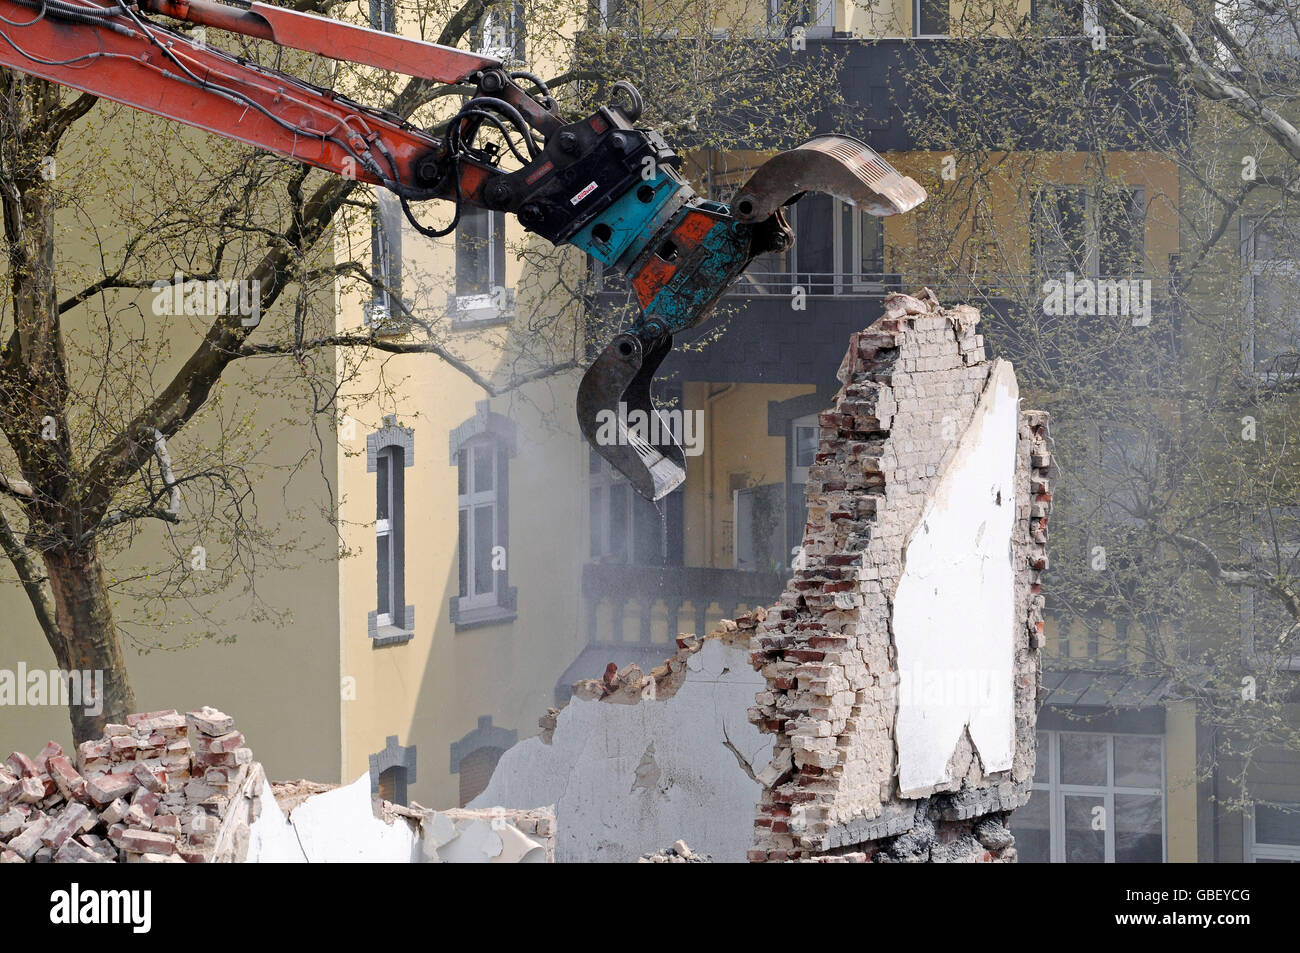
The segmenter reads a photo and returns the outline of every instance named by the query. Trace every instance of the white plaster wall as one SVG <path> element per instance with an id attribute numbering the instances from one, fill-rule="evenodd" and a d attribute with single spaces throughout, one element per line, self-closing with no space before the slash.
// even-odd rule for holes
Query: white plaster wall
<path id="1" fill-rule="evenodd" d="M 391 826 L 373 815 L 369 775 L 364 775 L 350 784 L 311 796 L 293 809 L 287 820 L 276 803 L 268 785 L 264 787 L 261 798 L 261 815 L 251 826 L 247 862 L 294 862 L 327 863 L 343 862 L 406 863 L 417 862 L 422 858 L 419 840 L 414 826 L 399 818 Z"/>
<path id="2" fill-rule="evenodd" d="M 754 809 L 761 791 L 724 744 L 724 732 L 757 775 L 768 764 L 772 742 L 748 722 L 746 713 L 765 681 L 750 665 L 747 650 L 711 638 L 687 662 L 688 674 L 678 691 L 669 698 L 628 704 L 574 700 L 561 710 L 550 746 L 533 736 L 504 753 L 486 790 L 468 806 L 475 808 L 526 808 L 555 805 L 557 838 L 556 860 L 562 862 L 629 862 L 683 838 L 693 851 L 707 853 L 716 862 L 743 862 L 752 843 Z"/>
<path id="3" fill-rule="evenodd" d="M 904 568 L 894 599 L 892 626 L 898 661 L 899 703 L 896 726 L 901 794 L 916 796 L 950 780 L 948 763 L 966 727 L 987 773 L 1011 768 L 1014 748 L 1014 577 L 1012 533 L 1016 510 L 1014 497 L 1018 416 L 1018 387 L 1010 363 L 997 361 L 969 425 L 906 545 Z"/>
<path id="4" fill-rule="evenodd" d="M 424 814 L 422 825 L 399 815 L 391 825 L 374 815 L 369 775 L 364 775 L 351 784 L 309 797 L 284 817 L 268 784 L 263 782 L 259 818 L 250 825 L 247 863 L 402 863 L 425 862 L 458 863 L 543 863 L 547 860 L 544 839 L 524 833 L 506 819 L 454 816 L 435 811 Z"/>

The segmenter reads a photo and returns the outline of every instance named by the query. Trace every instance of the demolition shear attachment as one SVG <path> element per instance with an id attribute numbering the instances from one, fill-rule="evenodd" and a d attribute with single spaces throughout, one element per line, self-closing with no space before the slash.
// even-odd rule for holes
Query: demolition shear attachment
<path id="1" fill-rule="evenodd" d="M 646 151 L 632 151 L 634 161 L 653 153 L 657 161 L 654 178 L 635 183 L 568 241 L 627 275 L 642 312 L 631 328 L 615 337 L 596 358 L 580 383 L 577 406 L 580 429 L 593 448 L 627 478 L 636 491 L 649 500 L 659 500 L 685 481 L 685 457 L 671 423 L 654 407 L 652 379 L 671 349 L 673 335 L 698 325 L 745 268 L 761 254 L 789 249 L 794 237 L 781 209 L 810 192 L 824 192 L 879 216 L 899 214 L 918 206 L 927 196 L 922 186 L 898 172 L 865 143 L 843 135 L 823 135 L 766 161 L 741 188 L 730 206 L 699 197 L 676 172 L 677 159 L 653 133 L 629 129 L 629 134 L 645 137 Z"/>

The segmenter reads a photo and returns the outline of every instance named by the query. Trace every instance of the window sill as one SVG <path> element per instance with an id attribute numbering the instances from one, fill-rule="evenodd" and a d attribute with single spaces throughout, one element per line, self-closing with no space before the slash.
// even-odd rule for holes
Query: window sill
<path id="1" fill-rule="evenodd" d="M 508 624 L 513 622 L 517 617 L 517 590 L 510 586 L 496 605 L 490 605 L 463 610 L 460 606 L 460 597 L 452 597 L 450 601 L 450 619 L 458 632 L 476 628 Z"/>
<path id="2" fill-rule="evenodd" d="M 470 330 L 508 323 L 514 318 L 515 304 L 515 289 L 497 286 L 491 292 L 465 295 L 449 294 L 447 304 L 452 330 Z"/>
<path id="3" fill-rule="evenodd" d="M 471 331 L 508 324 L 514 319 L 514 311 L 500 311 L 493 309 L 458 312 L 453 314 L 450 328 L 454 331 Z"/>
<path id="4" fill-rule="evenodd" d="M 368 612 L 368 636 L 371 640 L 374 648 L 404 644 L 412 640 L 415 635 L 413 623 L 414 619 L 414 606 L 407 606 L 404 615 L 405 626 L 379 625 L 376 611 Z"/>
<path id="5" fill-rule="evenodd" d="M 516 611 L 499 606 L 492 606 L 484 608 L 469 610 L 458 614 L 454 622 L 457 632 L 477 628 L 512 623 L 517 617 Z"/>

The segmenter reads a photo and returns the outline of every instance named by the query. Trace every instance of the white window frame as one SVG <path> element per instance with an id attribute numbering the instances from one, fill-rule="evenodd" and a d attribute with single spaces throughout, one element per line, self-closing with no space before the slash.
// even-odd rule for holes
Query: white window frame
<path id="1" fill-rule="evenodd" d="M 505 245 L 507 220 L 503 212 L 487 209 L 473 209 L 470 214 L 484 214 L 487 220 L 486 237 L 486 276 L 487 292 L 474 294 L 449 294 L 448 302 L 455 328 L 509 319 L 514 316 L 516 297 L 515 289 L 507 284 L 506 265 L 509 252 Z M 497 238 L 498 228 L 502 233 L 502 254 L 498 257 Z M 456 257 L 456 268 L 460 267 L 457 247 L 453 240 L 453 253 Z"/>
<path id="2" fill-rule="evenodd" d="M 1104 842 L 1104 863 L 1114 863 L 1115 818 L 1114 795 L 1160 796 L 1161 802 L 1161 862 L 1167 862 L 1168 844 L 1167 800 L 1165 793 L 1167 782 L 1167 747 L 1163 735 L 1142 733 L 1080 732 L 1040 729 L 1039 734 L 1048 736 L 1046 756 L 1049 769 L 1047 781 L 1034 780 L 1032 797 L 1046 794 L 1049 799 L 1049 863 L 1065 863 L 1065 797 L 1070 796 L 1102 797 L 1107 821 Z M 1060 782 L 1060 739 L 1065 734 L 1099 736 L 1107 739 L 1107 779 L 1105 786 L 1083 785 L 1065 785 Z M 1161 744 L 1161 775 L 1159 788 L 1117 787 L 1114 783 L 1114 741 L 1115 737 L 1157 739 Z M 1038 758 L 1041 765 L 1045 752 L 1041 743 L 1038 748 Z M 1015 819 L 1012 815 L 1012 829 L 1014 834 Z"/>
<path id="3" fill-rule="evenodd" d="M 1244 372 L 1263 382 L 1283 382 L 1294 380 L 1300 373 L 1291 373 L 1256 369 L 1255 356 L 1255 281 L 1266 272 L 1277 277 L 1297 278 L 1300 274 L 1300 264 L 1289 258 L 1284 257 L 1259 260 L 1256 256 L 1255 249 L 1260 226 L 1266 224 L 1262 219 L 1245 217 L 1242 221 L 1241 254 L 1246 266 L 1243 270 L 1243 289 L 1249 317 L 1243 333 L 1242 350 Z M 1300 233 L 1300 219 L 1293 219 L 1288 222 Z"/>
<path id="4" fill-rule="evenodd" d="M 1101 274 L 1101 239 L 1098 206 L 1098 193 L 1096 188 L 1081 184 L 1052 184 L 1042 186 L 1033 197 L 1035 207 L 1040 203 L 1041 197 L 1048 193 L 1069 192 L 1083 193 L 1083 218 L 1085 259 L 1083 263 L 1085 274 L 1076 274 L 1076 278 L 1102 279 L 1123 277 L 1131 279 L 1140 275 L 1125 275 Z M 1145 230 L 1147 222 L 1145 213 L 1146 191 L 1145 186 L 1122 183 L 1121 187 L 1134 194 L 1141 193 L 1143 207 L 1142 226 L 1142 253 L 1144 257 L 1147 249 Z M 1042 261 L 1037 256 L 1031 265 L 1035 271 L 1048 278 L 1063 279 L 1065 274 L 1052 274 L 1047 272 Z"/>
<path id="5" fill-rule="evenodd" d="M 791 458 L 790 482 L 794 485 L 806 484 L 809 480 L 809 471 L 811 466 L 799 466 L 798 461 L 798 430 L 805 428 L 811 428 L 817 432 L 817 442 L 820 438 L 819 414 L 815 413 L 792 419 L 790 423 Z"/>
<path id="6" fill-rule="evenodd" d="M 833 238 L 834 256 L 833 269 L 837 293 L 882 291 L 883 283 L 878 276 L 868 280 L 861 271 L 863 232 L 864 223 L 869 219 L 881 228 L 883 240 L 883 220 L 866 212 L 857 206 L 835 199 L 833 210 Z M 845 235 L 845 223 L 846 211 L 850 220 L 849 234 Z M 851 267 L 846 271 L 843 264 L 847 253 Z M 885 264 L 882 257 L 882 273 Z"/>
<path id="7" fill-rule="evenodd" d="M 500 538 L 499 511 L 500 448 L 497 441 L 488 435 L 470 439 L 460 449 L 465 453 L 464 474 L 466 493 L 458 493 L 458 527 L 461 513 L 467 511 L 466 531 L 460 545 L 459 558 L 464 560 L 467 594 L 460 594 L 458 604 L 461 612 L 498 606 L 498 572 L 493 570 L 489 572 L 490 590 L 476 591 L 475 569 L 478 554 L 476 550 L 476 522 L 480 508 L 487 506 L 492 524 L 490 539 L 492 548 L 496 547 Z M 492 480 L 491 489 L 479 489 L 475 484 L 476 462 L 475 458 L 480 448 L 486 448 L 490 456 L 489 463 Z"/>
<path id="8" fill-rule="evenodd" d="M 810 10 L 814 14 L 806 18 L 808 22 L 794 25 L 804 28 L 804 35 L 809 38 L 828 38 L 833 36 L 835 28 L 835 0 L 801 0 L 806 10 Z M 780 24 L 781 8 L 799 0 L 768 0 L 768 25 Z"/>
<path id="9" fill-rule="evenodd" d="M 393 531 L 394 525 L 401 516 L 396 511 L 398 503 L 395 492 L 396 468 L 403 465 L 402 448 L 389 446 L 379 449 L 377 459 L 383 459 L 385 464 L 383 469 L 387 477 L 386 486 L 380 486 L 378 468 L 376 475 L 376 493 L 386 495 L 388 519 L 376 519 L 376 545 L 378 551 L 387 550 L 388 579 L 387 583 L 389 612 L 376 612 L 376 623 L 378 627 L 393 626 L 393 608 L 398 604 L 398 589 L 395 579 L 400 568 L 396 544 L 396 535 Z M 376 578 L 377 586 L 380 580 Z"/>
<path id="10" fill-rule="evenodd" d="M 609 12 L 610 0 L 599 0 L 598 5 L 599 22 L 597 26 L 600 31 L 621 31 L 625 29 L 622 25 L 610 26 L 609 17 Z M 677 30 L 664 31 L 661 35 L 670 36 L 677 36 Z"/>
<path id="11" fill-rule="evenodd" d="M 524 37 L 523 9 L 521 4 L 513 1 L 489 10 L 484 15 L 480 26 L 482 42 L 476 53 L 498 59 L 507 64 L 516 64 L 522 61 L 520 44 Z M 503 45 L 494 46 L 491 41 L 498 38 L 491 35 L 494 29 L 502 30 Z"/>
<path id="12" fill-rule="evenodd" d="M 1255 810 L 1257 805 L 1254 802 L 1246 813 L 1244 828 L 1244 860 L 1248 863 L 1257 863 L 1261 861 L 1281 861 L 1295 863 L 1300 863 L 1300 845 L 1290 845 L 1261 843 L 1256 840 Z M 1300 804 L 1280 803 L 1273 806 L 1300 813 Z"/>

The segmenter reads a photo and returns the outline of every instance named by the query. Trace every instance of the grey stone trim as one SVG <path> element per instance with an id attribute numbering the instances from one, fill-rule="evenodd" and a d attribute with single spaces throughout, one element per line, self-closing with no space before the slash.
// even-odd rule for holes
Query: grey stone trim
<path id="1" fill-rule="evenodd" d="M 368 435 L 366 441 L 367 473 L 374 473 L 377 469 L 377 455 L 379 451 L 391 446 L 399 446 L 403 448 L 404 467 L 413 466 L 413 448 L 414 440 L 413 429 L 396 425 L 395 416 L 385 416 L 384 427 Z"/>
<path id="2" fill-rule="evenodd" d="M 507 750 L 517 743 L 518 731 L 493 725 L 491 715 L 483 715 L 478 717 L 477 727 L 450 745 L 450 773 L 455 774 L 459 772 L 459 768 L 462 760 L 476 750 L 486 747 L 492 747 Z"/>
<path id="3" fill-rule="evenodd" d="M 508 623 L 517 619 L 517 587 L 507 587 L 497 605 L 467 610 L 459 609 L 459 596 L 452 596 L 449 601 L 449 616 L 457 631 Z"/>
<path id="4" fill-rule="evenodd" d="M 375 648 L 405 643 L 411 641 L 414 637 L 414 605 L 408 605 L 404 607 L 403 620 L 403 625 L 399 627 L 390 625 L 380 628 L 377 623 L 377 611 L 370 611 L 368 615 L 367 628 L 368 636 L 372 641 Z"/>
<path id="5" fill-rule="evenodd" d="M 396 767 L 404 769 L 406 786 L 417 781 L 417 750 L 415 745 L 405 746 L 399 745 L 397 735 L 386 737 L 386 745 L 384 749 L 369 756 L 371 790 L 372 796 L 379 794 L 379 779 L 381 774 L 390 768 Z"/>
<path id="6" fill-rule="evenodd" d="M 482 434 L 491 434 L 497 437 L 510 458 L 516 454 L 516 425 L 509 417 L 490 411 L 489 400 L 483 400 L 476 403 L 475 414 L 449 433 L 449 465 L 456 466 L 458 452 L 467 441 Z"/>

